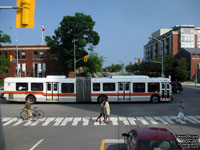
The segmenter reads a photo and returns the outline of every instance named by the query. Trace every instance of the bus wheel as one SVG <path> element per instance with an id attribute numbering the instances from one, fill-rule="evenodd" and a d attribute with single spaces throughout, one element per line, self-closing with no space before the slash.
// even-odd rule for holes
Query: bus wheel
<path id="1" fill-rule="evenodd" d="M 154 103 L 158 103 L 159 101 L 159 96 L 157 95 L 153 95 L 151 98 L 151 102 Z"/>
<path id="2" fill-rule="evenodd" d="M 31 104 L 34 104 L 36 102 L 36 98 L 32 95 L 28 96 L 28 99 Z"/>
<path id="3" fill-rule="evenodd" d="M 101 103 L 102 101 L 106 101 L 107 97 L 106 95 L 102 95 L 98 97 L 98 103 Z"/>

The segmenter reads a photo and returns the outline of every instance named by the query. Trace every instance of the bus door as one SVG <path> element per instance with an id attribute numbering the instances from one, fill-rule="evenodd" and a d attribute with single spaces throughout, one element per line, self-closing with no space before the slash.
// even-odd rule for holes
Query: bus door
<path id="1" fill-rule="evenodd" d="M 130 100 L 130 82 L 118 82 L 118 100 L 122 100 L 120 101 L 126 100 Z"/>
<path id="2" fill-rule="evenodd" d="M 162 86 L 161 91 L 162 91 L 161 95 L 161 99 L 164 100 L 169 100 L 170 96 L 170 84 L 165 82 L 160 83 L 162 84 L 161 88 Z"/>
<path id="3" fill-rule="evenodd" d="M 46 90 L 46 100 L 49 101 L 59 101 L 59 83 L 57 82 L 47 82 L 46 85 L 47 89 Z"/>

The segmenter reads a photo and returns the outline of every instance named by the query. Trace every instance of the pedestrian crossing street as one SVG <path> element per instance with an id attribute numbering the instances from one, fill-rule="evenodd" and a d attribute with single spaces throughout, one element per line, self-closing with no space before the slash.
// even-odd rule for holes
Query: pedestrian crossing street
<path id="1" fill-rule="evenodd" d="M 48 126 L 60 126 L 58 127 L 67 126 L 87 126 L 91 125 L 96 126 L 104 126 L 108 124 L 103 123 L 103 118 L 101 118 L 101 121 L 96 121 L 94 120 L 98 117 L 50 117 L 39 119 L 35 121 L 29 120 L 23 120 L 19 118 L 15 117 L 2 117 L 1 120 L 4 127 L 9 126 L 30 126 L 28 127 L 41 126 L 43 127 Z M 110 117 L 110 121 L 108 125 L 118 126 L 119 125 L 126 125 L 124 126 L 133 125 L 160 125 L 165 124 L 163 125 L 178 124 L 200 124 L 200 116 L 185 116 L 185 121 L 180 120 L 176 122 L 176 116 L 141 116 L 137 117 Z"/>

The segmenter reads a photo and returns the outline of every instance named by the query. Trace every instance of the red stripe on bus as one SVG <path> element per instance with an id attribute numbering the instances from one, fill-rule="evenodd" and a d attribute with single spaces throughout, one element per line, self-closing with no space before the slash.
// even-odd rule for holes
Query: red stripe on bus
<path id="1" fill-rule="evenodd" d="M 32 92 L 28 91 L 4 91 L 4 94 L 23 94 L 27 95 L 30 94 L 37 95 L 48 96 L 52 96 L 52 93 L 47 93 L 36 91 L 35 92 L 31 91 Z M 74 96 L 75 98 L 76 94 L 70 93 L 54 93 L 53 96 L 63 96 L 70 97 Z"/>

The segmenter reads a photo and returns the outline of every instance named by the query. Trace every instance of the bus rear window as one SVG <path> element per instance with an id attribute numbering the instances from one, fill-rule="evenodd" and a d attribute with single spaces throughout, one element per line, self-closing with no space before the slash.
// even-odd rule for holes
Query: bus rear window
<path id="1" fill-rule="evenodd" d="M 16 83 L 16 91 L 28 91 L 28 83 Z"/>
<path id="2" fill-rule="evenodd" d="M 43 91 L 43 83 L 31 83 L 31 91 Z"/>

